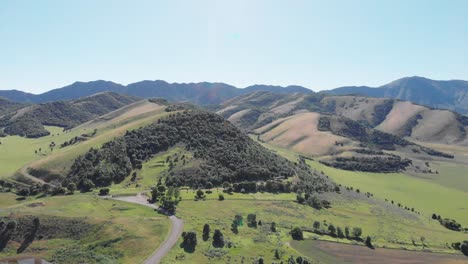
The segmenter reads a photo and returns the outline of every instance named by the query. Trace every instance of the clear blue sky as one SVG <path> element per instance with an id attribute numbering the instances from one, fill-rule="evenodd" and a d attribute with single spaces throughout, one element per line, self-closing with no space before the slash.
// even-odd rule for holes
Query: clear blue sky
<path id="1" fill-rule="evenodd" d="M 434 1 L 397 0 L 343 1 L 284 0 L 182 1 L 173 0 L 159 1 L 78 0 L 74 1 L 0 0 L 0 89 L 17 89 L 37 93 L 69 84 L 75 81 L 108 80 L 124 84 L 146 79 L 151 80 L 160 79 L 173 82 L 219 81 L 242 87 L 254 84 L 302 85 L 315 90 L 328 89 L 345 85 L 381 85 L 401 77 L 418 75 L 434 79 L 468 79 L 468 0 Z"/>

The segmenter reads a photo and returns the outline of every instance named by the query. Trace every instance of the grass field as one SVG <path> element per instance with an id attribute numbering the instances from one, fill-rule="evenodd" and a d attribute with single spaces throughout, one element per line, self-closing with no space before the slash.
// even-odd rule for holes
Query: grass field
<path id="1" fill-rule="evenodd" d="M 150 255 L 165 238 L 169 231 L 169 220 L 164 216 L 159 215 L 149 208 L 142 206 L 111 200 L 106 200 L 90 195 L 80 195 L 60 196 L 26 201 L 21 203 L 16 202 L 11 195 L 1 193 L 2 207 L 0 211 L 0 216 L 15 215 L 33 215 L 39 217 L 58 216 L 70 218 L 80 218 L 93 225 L 93 231 L 81 240 L 65 239 L 46 239 L 34 241 L 28 249 L 18 256 L 35 255 L 48 260 L 54 260 L 60 263 L 140 263 Z M 15 255 L 11 243 L 5 252 L 0 253 L 0 258 Z M 27 206 L 41 201 L 44 206 Z"/>
<path id="2" fill-rule="evenodd" d="M 310 165 L 319 171 L 323 171 L 327 175 L 328 175 L 335 181 L 346 186 L 351 186 L 355 188 L 359 188 L 362 192 L 372 192 L 376 198 L 392 200 L 396 203 L 400 203 L 404 206 L 413 207 L 428 217 L 434 213 L 440 214 L 443 217 L 447 217 L 455 219 L 464 226 L 468 226 L 468 193 L 454 188 L 449 188 L 445 186 L 422 179 L 400 173 L 390 173 L 386 174 L 378 173 L 371 173 L 347 171 L 331 168 L 314 161 L 307 161 Z M 444 175 L 445 171 L 441 171 L 440 176 Z"/>
<path id="3" fill-rule="evenodd" d="M 177 215 L 185 221 L 185 231 L 197 231 L 198 243 L 195 253 L 188 253 L 179 247 L 173 250 L 165 259 L 165 263 L 239 263 L 243 260 L 247 263 L 251 263 L 260 256 L 264 258 L 266 263 L 272 263 L 275 249 L 279 249 L 283 254 L 283 262 L 291 255 L 297 256 L 301 255 L 288 245 L 291 239 L 288 233 L 295 226 L 312 229 L 313 221 L 319 221 L 325 229 L 328 224 L 333 224 L 344 229 L 345 226 L 363 228 L 363 236 L 371 236 L 376 246 L 399 249 L 403 248 L 411 250 L 423 250 L 420 238 L 424 236 L 427 249 L 436 252 L 446 252 L 455 253 L 447 244 L 468 239 L 468 234 L 450 231 L 442 227 L 439 223 L 384 202 L 368 198 L 364 195 L 345 191 L 340 198 L 332 198 L 332 208 L 325 210 L 316 210 L 306 205 L 301 205 L 293 201 L 295 194 L 282 194 L 277 196 L 273 194 L 235 194 L 231 197 L 225 194 L 225 201 L 219 201 L 214 199 L 219 193 L 215 190 L 207 196 L 207 201 L 194 201 L 193 197 L 195 194 L 192 190 L 180 192 L 184 198 L 177 208 Z M 223 232 L 225 239 L 233 243 L 233 248 L 214 249 L 210 240 L 206 242 L 201 240 L 202 230 L 205 223 L 209 224 L 212 230 L 219 229 Z M 235 215 L 240 213 L 246 220 L 248 213 L 256 213 L 257 219 L 262 221 L 263 225 L 257 228 L 241 227 L 238 235 L 230 231 L 230 225 Z M 337 242 L 353 243 L 353 241 L 334 238 L 326 235 L 322 236 L 311 233 L 306 233 L 306 237 L 315 237 L 321 240 Z M 269 231 L 269 225 L 272 221 L 277 222 L 279 233 L 275 234 Z"/>

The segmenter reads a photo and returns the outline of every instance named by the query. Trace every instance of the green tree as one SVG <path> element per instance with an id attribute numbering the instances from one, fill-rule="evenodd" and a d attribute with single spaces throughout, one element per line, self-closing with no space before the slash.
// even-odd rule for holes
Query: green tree
<path id="1" fill-rule="evenodd" d="M 225 200 L 225 199 L 224 195 L 220 193 L 218 196 L 218 200 L 221 201 Z"/>
<path id="2" fill-rule="evenodd" d="M 298 227 L 294 227 L 291 231 L 291 235 L 294 240 L 303 240 L 303 233 L 302 229 Z"/>
<path id="3" fill-rule="evenodd" d="M 374 246 L 372 245 L 372 241 L 370 236 L 367 236 L 365 243 L 367 247 L 368 247 L 372 249 L 374 249 Z"/>
<path id="4" fill-rule="evenodd" d="M 74 194 L 74 192 L 75 192 L 77 188 L 76 189 L 76 184 L 74 183 L 69 183 L 67 186 L 67 190 L 68 190 L 70 194 Z"/>
<path id="5" fill-rule="evenodd" d="M 210 228 L 209 224 L 205 224 L 203 228 L 203 240 L 206 241 L 208 240 L 210 233 Z"/>
<path id="6" fill-rule="evenodd" d="M 359 239 L 361 237 L 362 233 L 362 229 L 358 227 L 354 227 L 352 233 L 354 238 Z"/>
<path id="7" fill-rule="evenodd" d="M 271 222 L 270 229 L 272 232 L 276 232 L 276 223 L 275 222 Z"/>
<path id="8" fill-rule="evenodd" d="M 213 243 L 212 243 L 214 247 L 220 248 L 224 247 L 224 237 L 222 233 L 219 229 L 216 229 L 214 232 L 213 239 Z"/>
<path id="9" fill-rule="evenodd" d="M 195 248 L 197 244 L 197 239 L 196 232 L 192 231 L 188 232 L 183 235 L 183 241 L 182 245 L 185 251 L 190 253 L 195 251 Z"/>
<path id="10" fill-rule="evenodd" d="M 342 229 L 340 228 L 342 227 L 337 227 L 337 236 L 340 238 L 344 238 L 345 236 Z"/>
<path id="11" fill-rule="evenodd" d="M 313 226 L 314 229 L 317 230 L 320 228 L 320 222 L 318 221 L 314 221 Z"/>
<path id="12" fill-rule="evenodd" d="M 345 234 L 346 238 L 349 238 L 350 236 L 350 232 L 349 227 L 346 226 L 345 229 Z"/>
<path id="13" fill-rule="evenodd" d="M 248 214 L 247 218 L 248 224 L 249 227 L 253 227 L 256 228 L 257 226 L 256 214 Z"/>
<path id="14" fill-rule="evenodd" d="M 281 257 L 279 252 L 278 249 L 275 249 L 275 254 L 274 255 L 275 259 L 279 260 Z"/>
<path id="15" fill-rule="evenodd" d="M 336 229 L 334 225 L 333 224 L 329 224 L 328 229 L 330 235 L 332 236 L 336 236 Z"/>

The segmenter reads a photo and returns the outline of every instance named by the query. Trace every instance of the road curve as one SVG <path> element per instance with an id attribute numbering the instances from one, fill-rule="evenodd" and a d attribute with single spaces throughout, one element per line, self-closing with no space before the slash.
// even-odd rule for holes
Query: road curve
<path id="1" fill-rule="evenodd" d="M 178 239 L 182 233 L 184 224 L 182 220 L 173 215 L 169 217 L 172 227 L 169 235 L 166 239 L 153 253 L 148 259 L 144 261 L 144 264 L 156 264 L 161 262 L 161 261 L 169 252 L 174 246 L 177 243 Z M 156 205 L 148 203 L 147 198 L 140 193 L 135 196 L 112 197 L 112 199 L 133 203 L 143 205 L 155 209 L 159 209 Z"/>

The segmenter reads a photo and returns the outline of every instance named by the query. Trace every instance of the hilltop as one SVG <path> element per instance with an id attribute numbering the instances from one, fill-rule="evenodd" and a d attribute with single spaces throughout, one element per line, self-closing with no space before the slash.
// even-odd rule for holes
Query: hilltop
<path id="1" fill-rule="evenodd" d="M 414 102 L 415 103 L 435 108 L 448 109 L 464 114 L 468 113 L 468 81 L 460 80 L 439 81 L 421 77 L 413 76 L 415 77 L 407 77 L 396 80 L 388 84 L 379 87 L 355 86 L 346 86 L 322 92 L 325 93 L 339 95 L 344 95 L 355 94 L 383 98 L 391 98 Z"/>

